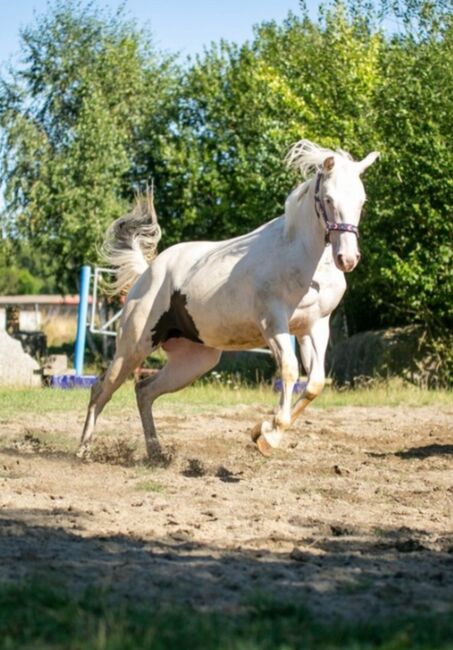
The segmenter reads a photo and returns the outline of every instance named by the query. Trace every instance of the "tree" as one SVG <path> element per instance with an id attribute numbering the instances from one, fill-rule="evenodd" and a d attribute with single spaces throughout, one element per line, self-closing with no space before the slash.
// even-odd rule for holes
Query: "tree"
<path id="1" fill-rule="evenodd" d="M 0 295 L 28 294 L 51 293 L 55 291 L 55 278 L 49 275 L 49 258 L 33 249 L 27 241 L 23 240 L 14 244 L 10 240 L 0 239 Z"/>
<path id="2" fill-rule="evenodd" d="M 22 32 L 22 65 L 0 81 L 0 124 L 3 128 L 2 157 L 2 173 L 5 185 L 8 217 L 5 228 L 13 238 L 29 238 L 37 248 L 50 254 L 53 261 L 51 272 L 56 272 L 59 288 L 72 290 L 76 284 L 78 268 L 84 263 L 94 263 L 98 258 L 97 250 L 108 224 L 123 211 L 132 193 L 131 184 L 136 172 L 136 152 L 145 117 L 153 114 L 153 100 L 158 94 L 162 105 L 169 84 L 170 62 L 154 53 L 147 36 L 141 32 L 119 12 L 113 15 L 102 14 L 87 3 L 70 0 L 57 0 L 47 14 Z"/>
<path id="3" fill-rule="evenodd" d="M 158 160 L 152 158 L 152 167 L 157 179 L 159 214 L 166 244 L 193 238 L 223 238 L 241 234 L 282 213 L 285 199 L 294 181 L 284 167 L 283 159 L 291 143 L 304 136 L 328 145 L 349 147 L 359 156 L 366 151 L 372 138 L 370 133 L 369 112 L 379 70 L 380 35 L 369 36 L 360 24 L 351 24 L 341 7 L 327 14 L 325 26 L 314 25 L 307 17 L 290 16 L 281 27 L 274 22 L 266 23 L 257 28 L 253 42 L 240 47 L 224 42 L 212 47 L 190 65 L 183 77 L 177 101 L 178 109 L 173 126 L 162 141 Z"/>
<path id="4" fill-rule="evenodd" d="M 432 331 L 445 334 L 452 319 L 452 225 L 450 217 L 453 201 L 453 185 L 450 171 L 453 165 L 451 141 L 453 79 L 452 16 L 446 16 L 442 24 L 434 20 L 431 32 L 424 31 L 422 41 L 409 34 L 395 36 L 382 53 L 383 80 L 375 93 L 373 127 L 382 155 L 378 173 L 371 176 L 369 189 L 370 207 L 364 226 L 364 263 L 352 280 L 352 290 L 348 303 L 349 319 L 354 330 L 416 322 L 426 324 Z"/>

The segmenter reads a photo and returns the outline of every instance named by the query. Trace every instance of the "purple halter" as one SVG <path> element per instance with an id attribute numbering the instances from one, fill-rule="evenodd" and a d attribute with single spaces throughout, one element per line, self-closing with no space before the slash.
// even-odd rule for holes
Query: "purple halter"
<path id="1" fill-rule="evenodd" d="M 314 198 L 315 204 L 315 210 L 319 220 L 322 216 L 326 229 L 326 238 L 325 236 L 326 243 L 330 243 L 330 231 L 336 231 L 351 232 L 355 234 L 358 239 L 359 237 L 359 229 L 356 225 L 340 222 L 341 223 L 334 222 L 330 222 L 323 202 L 320 196 L 320 187 L 323 176 L 323 172 L 318 172 L 316 182 Z"/>

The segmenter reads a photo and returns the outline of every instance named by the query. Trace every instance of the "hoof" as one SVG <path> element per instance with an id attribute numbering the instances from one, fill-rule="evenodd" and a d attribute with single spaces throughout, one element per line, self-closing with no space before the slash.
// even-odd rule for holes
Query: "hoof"
<path id="1" fill-rule="evenodd" d="M 169 448 L 168 450 L 163 450 L 158 442 L 156 445 L 148 446 L 147 449 L 147 453 L 146 464 L 151 467 L 168 467 L 173 460 L 175 452 L 173 448 Z"/>
<path id="2" fill-rule="evenodd" d="M 261 424 L 258 424 L 252 429 L 251 434 L 251 438 L 254 443 L 256 443 L 258 439 L 261 435 Z"/>
<path id="3" fill-rule="evenodd" d="M 76 452 L 76 457 L 82 460 L 88 459 L 87 458 L 89 454 L 89 448 L 87 443 L 82 443 L 78 448 Z"/>
<path id="4" fill-rule="evenodd" d="M 256 424 L 253 428 L 250 435 L 253 441 L 258 448 L 259 452 L 268 459 L 272 454 L 272 445 L 270 445 L 264 436 L 267 428 L 271 429 L 271 427 L 266 421 L 261 424 Z"/>
<path id="5" fill-rule="evenodd" d="M 252 440 L 256 445 L 261 454 L 266 457 L 270 457 L 272 452 L 272 448 L 265 438 L 261 431 L 261 425 L 259 424 L 252 429 L 251 436 Z"/>
<path id="6" fill-rule="evenodd" d="M 272 454 L 272 448 L 262 434 L 260 434 L 258 438 L 254 441 L 258 449 L 262 455 L 266 457 L 270 457 Z"/>

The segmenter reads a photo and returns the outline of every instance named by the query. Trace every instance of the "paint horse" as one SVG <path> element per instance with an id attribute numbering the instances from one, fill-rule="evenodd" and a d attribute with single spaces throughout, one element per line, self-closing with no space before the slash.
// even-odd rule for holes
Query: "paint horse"
<path id="1" fill-rule="evenodd" d="M 283 432 L 291 426 L 310 401 L 320 394 L 325 382 L 324 360 L 329 334 L 329 317 L 340 301 L 346 288 L 344 273 L 352 271 L 359 261 L 358 229 L 365 193 L 360 176 L 378 157 L 375 152 L 356 162 L 346 152 L 324 149 L 303 139 L 292 147 L 287 157 L 287 164 L 305 175 L 314 171 L 313 177 L 300 184 L 287 198 L 283 215 L 242 236 L 220 242 L 202 241 L 176 244 L 156 256 L 155 249 L 160 235 L 151 196 L 145 206 L 142 200 L 133 212 L 113 223 L 108 232 L 106 246 L 108 262 L 117 268 L 115 290 L 120 291 L 131 285 L 124 307 L 118 333 L 116 353 L 106 373 L 93 388 L 81 441 L 81 454 L 92 437 L 96 419 L 114 392 L 146 357 L 160 346 L 167 354 L 167 363 L 157 374 L 136 383 L 136 395 L 149 459 L 159 458 L 161 451 L 152 414 L 153 403 L 161 395 L 181 389 L 217 365 L 223 350 L 244 350 L 266 345 L 271 349 L 281 373 L 283 387 L 278 408 L 272 420 L 258 423 L 251 435 L 261 453 L 267 455 L 281 443 Z M 292 395 L 299 369 L 290 334 L 296 335 L 300 345 L 302 361 L 308 377 L 305 389 L 292 409 Z"/>

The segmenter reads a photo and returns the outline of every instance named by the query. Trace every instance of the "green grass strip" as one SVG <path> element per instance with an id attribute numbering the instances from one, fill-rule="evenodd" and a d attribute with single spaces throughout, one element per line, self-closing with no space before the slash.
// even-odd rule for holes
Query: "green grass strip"
<path id="1" fill-rule="evenodd" d="M 389 406 L 453 406 L 453 391 L 421 389 L 397 380 L 379 383 L 369 387 L 339 391 L 329 387 L 313 403 L 313 408 L 334 408 L 352 406 L 370 407 Z M 170 408 L 175 405 L 188 413 L 220 411 L 224 407 L 257 404 L 274 406 L 278 397 L 269 385 L 251 386 L 239 384 L 233 385 L 204 381 L 195 384 L 179 392 L 162 396 L 156 405 Z M 45 388 L 27 389 L 4 388 L 0 389 L 0 418 L 11 418 L 20 413 L 32 413 L 38 415 L 50 413 L 69 412 L 85 413 L 89 398 L 89 391 L 85 389 L 66 390 Z M 127 409 L 136 409 L 134 388 L 132 382 L 128 382 L 114 394 L 111 402 L 106 406 L 106 413 L 117 414 Z"/>
<path id="2" fill-rule="evenodd" d="M 18 586 L 0 586 L 0 650 L 32 649 L 37 650 L 167 650 L 171 649 L 210 650 L 337 650 L 451 650 L 453 646 L 453 616 L 421 617 L 369 623 L 322 622 L 316 620 L 302 607 L 261 598 L 243 608 L 239 613 L 201 612 L 191 608 L 160 606 L 146 608 L 128 604 L 112 605 L 107 593 L 91 590 L 77 596 L 62 588 L 37 582 Z"/>

